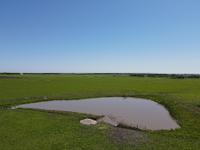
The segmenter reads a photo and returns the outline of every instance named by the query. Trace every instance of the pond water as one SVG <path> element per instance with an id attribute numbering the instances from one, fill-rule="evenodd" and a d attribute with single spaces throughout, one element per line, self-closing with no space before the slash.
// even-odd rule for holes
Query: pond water
<path id="1" fill-rule="evenodd" d="M 84 113 L 89 114 L 96 115 L 100 115 L 108 117 L 114 121 L 119 123 L 119 124 L 131 127 L 135 127 L 144 130 L 167 130 L 179 128 L 179 126 L 176 122 L 170 115 L 166 108 L 159 104 L 153 101 L 139 98 L 135 98 L 127 97 L 129 98 L 119 97 L 106 97 L 102 98 L 94 98 L 79 100 L 58 100 L 41 102 L 21 105 L 17 106 L 17 108 L 23 108 L 38 109 L 45 110 L 64 111 Z"/>

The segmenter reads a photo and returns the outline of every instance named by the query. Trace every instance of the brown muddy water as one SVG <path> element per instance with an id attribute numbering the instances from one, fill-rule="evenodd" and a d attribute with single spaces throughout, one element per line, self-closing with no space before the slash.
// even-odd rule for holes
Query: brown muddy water
<path id="1" fill-rule="evenodd" d="M 102 98 L 94 98 L 79 100 L 58 100 L 41 102 L 21 105 L 20 105 L 15 108 L 25 108 L 45 110 L 63 111 L 74 112 L 84 113 L 88 114 L 106 116 L 110 118 L 114 121 L 122 125 L 129 127 L 138 128 L 144 130 L 167 130 L 179 128 L 179 126 L 176 122 L 170 115 L 166 108 L 159 104 L 153 101 L 139 98 L 134 98 L 128 97 L 130 98 L 116 97 L 106 97 Z"/>

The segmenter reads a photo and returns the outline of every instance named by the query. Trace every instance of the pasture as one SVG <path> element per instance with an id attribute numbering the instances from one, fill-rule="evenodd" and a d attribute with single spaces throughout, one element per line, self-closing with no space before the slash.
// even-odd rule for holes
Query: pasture
<path id="1" fill-rule="evenodd" d="M 152 149 L 161 150 L 165 149 L 176 150 L 182 149 L 189 150 L 196 150 L 200 149 L 200 79 L 177 79 L 149 77 L 111 76 L 113 75 L 22 75 L 0 75 L 0 149 L 7 150 L 36 150 L 40 149 L 47 150 L 51 149 L 56 150 L 70 149 L 77 150 L 128 150 L 141 149 L 139 150 Z M 19 109 L 11 110 L 10 107 L 20 104 L 50 100 L 93 98 L 96 97 L 117 97 L 115 96 L 132 97 L 136 97 L 147 98 L 162 104 L 168 109 L 170 113 L 177 121 L 181 128 L 176 130 L 168 131 L 143 131 L 120 128 L 115 128 L 104 124 L 100 124 L 93 126 L 84 126 L 78 122 L 89 115 L 74 113 L 54 112 Z"/>

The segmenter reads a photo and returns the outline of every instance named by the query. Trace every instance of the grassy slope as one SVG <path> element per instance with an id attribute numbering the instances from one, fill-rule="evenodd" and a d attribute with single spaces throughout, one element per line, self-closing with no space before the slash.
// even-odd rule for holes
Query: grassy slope
<path id="1" fill-rule="evenodd" d="M 110 140 L 107 135 L 109 132 L 109 128 L 101 129 L 99 126 L 95 127 L 87 127 L 79 125 L 79 120 L 85 117 L 84 115 L 76 114 L 67 114 L 63 115 L 44 112 L 40 112 L 28 110 L 0 110 L 0 147 L 4 147 L 5 150 L 8 149 L 192 149 L 196 150 L 200 149 L 200 79 L 185 79 L 149 78 L 127 77 L 97 76 L 44 76 L 33 76 L 25 76 L 22 78 L 0 78 L 0 106 L 9 106 L 24 103 L 49 99 L 66 99 L 91 97 L 110 96 L 134 96 L 150 98 L 165 105 L 169 109 L 171 114 L 177 119 L 182 128 L 175 131 L 145 132 L 143 133 L 148 137 L 145 143 L 137 145 L 124 143 L 119 145 Z"/>

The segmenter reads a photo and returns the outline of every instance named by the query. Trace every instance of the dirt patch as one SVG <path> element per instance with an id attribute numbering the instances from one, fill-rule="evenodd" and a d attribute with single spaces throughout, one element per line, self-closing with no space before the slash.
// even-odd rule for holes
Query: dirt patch
<path id="1" fill-rule="evenodd" d="M 183 105 L 183 107 L 192 112 L 198 114 L 200 114 L 200 104 L 195 104 L 197 105 L 191 104 L 187 104 Z"/>
<path id="2" fill-rule="evenodd" d="M 125 144 L 133 146 L 139 146 L 139 145 L 147 142 L 147 135 L 143 132 L 141 131 L 128 129 L 116 127 L 111 127 L 111 128 L 108 134 L 109 138 L 115 143 L 121 145 Z"/>

